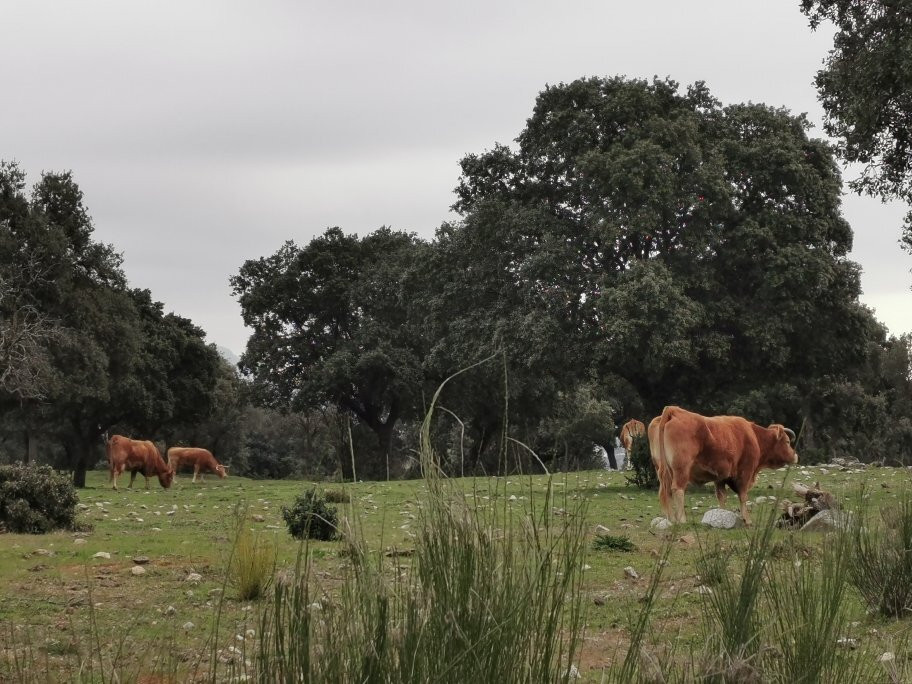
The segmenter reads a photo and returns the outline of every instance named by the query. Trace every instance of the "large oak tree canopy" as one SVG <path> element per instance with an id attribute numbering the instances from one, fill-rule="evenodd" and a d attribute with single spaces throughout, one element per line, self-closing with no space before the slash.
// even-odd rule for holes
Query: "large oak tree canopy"
<path id="1" fill-rule="evenodd" d="M 294 409 L 333 405 L 371 427 L 386 446 L 397 419 L 420 417 L 420 391 L 428 397 L 444 378 L 497 351 L 499 363 L 480 366 L 449 385 L 441 401 L 465 438 L 471 468 L 497 444 L 505 426 L 553 459 L 585 443 L 606 438 L 591 426 L 635 414 L 645 417 L 674 402 L 708 412 L 738 412 L 756 419 L 795 423 L 829 403 L 834 383 L 861 383 L 856 371 L 886 347 L 883 330 L 859 301 L 859 268 L 847 258 L 853 235 L 840 210 L 841 179 L 830 146 L 807 136 L 808 121 L 785 110 L 757 104 L 721 105 L 700 82 L 683 90 L 673 81 L 616 78 L 586 78 L 545 88 L 515 143 L 464 157 L 455 206 L 462 220 L 443 224 L 429 243 L 385 228 L 359 239 L 332 228 L 303 247 L 288 243 L 271 256 L 247 262 L 232 282 L 253 333 L 242 363 L 269 402 Z"/>
<path id="2" fill-rule="evenodd" d="M 846 161 L 863 165 L 862 174 L 848 183 L 854 190 L 887 198 L 898 198 L 912 204 L 912 6 L 904 0 L 802 0 L 801 9 L 809 18 L 813 29 L 828 20 L 836 26 L 834 45 L 815 80 L 826 117 L 824 124 L 826 132 L 838 140 L 837 151 Z M 906 248 L 912 250 L 912 211 L 906 217 L 903 241 Z"/>

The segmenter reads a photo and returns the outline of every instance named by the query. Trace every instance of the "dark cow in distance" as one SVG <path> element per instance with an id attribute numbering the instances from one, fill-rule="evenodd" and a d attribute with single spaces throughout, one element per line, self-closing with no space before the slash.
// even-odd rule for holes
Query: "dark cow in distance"
<path id="1" fill-rule="evenodd" d="M 202 481 L 202 473 L 208 472 L 216 474 L 221 478 L 226 478 L 228 467 L 218 463 L 210 451 L 206 449 L 193 447 L 173 447 L 167 450 L 168 464 L 175 473 L 182 467 L 192 466 L 194 471 L 193 482 L 197 482 L 197 475 Z"/>
<path id="2" fill-rule="evenodd" d="M 660 478 L 660 502 L 670 522 L 685 522 L 684 493 L 688 483 L 703 484 L 713 481 L 720 506 L 725 507 L 727 485 L 739 495 L 741 515 L 747 525 L 751 523 L 747 505 L 747 496 L 761 468 L 777 468 L 798 462 L 798 456 L 792 445 L 795 439 L 794 432 L 778 423 L 763 427 L 738 416 L 706 417 L 675 406 L 668 406 L 664 410 L 656 427 L 654 437 L 658 452 L 657 468 Z"/>
<path id="3" fill-rule="evenodd" d="M 107 457 L 109 462 L 109 481 L 113 482 L 113 488 L 117 490 L 117 479 L 126 469 L 131 473 L 129 488 L 132 488 L 137 473 L 142 473 L 146 481 L 146 488 L 149 488 L 149 478 L 153 475 L 157 476 L 162 487 L 167 489 L 171 486 L 173 478 L 173 471 L 165 462 L 158 449 L 151 441 L 135 440 L 119 435 L 113 435 L 106 444 Z"/>

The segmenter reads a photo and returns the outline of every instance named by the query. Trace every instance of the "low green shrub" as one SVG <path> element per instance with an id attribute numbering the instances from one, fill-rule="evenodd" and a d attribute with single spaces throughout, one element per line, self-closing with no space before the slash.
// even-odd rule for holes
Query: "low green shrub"
<path id="1" fill-rule="evenodd" d="M 350 495 L 343 489 L 327 489 L 325 492 L 325 498 L 328 503 L 346 503 L 350 502 Z"/>
<path id="2" fill-rule="evenodd" d="M 652 459 L 647 435 L 634 435 L 628 458 L 633 472 L 626 478 L 628 483 L 644 489 L 658 489 L 659 485 L 658 477 Z"/>
<path id="3" fill-rule="evenodd" d="M 282 514 L 291 535 L 296 539 L 302 539 L 306 538 L 327 541 L 336 538 L 338 529 L 338 518 L 336 508 L 328 504 L 325 496 L 315 489 L 311 489 L 298 496 L 291 508 L 283 507 Z"/>
<path id="4" fill-rule="evenodd" d="M 593 542 L 593 549 L 597 550 L 631 552 L 637 548 L 629 537 L 624 535 L 597 534 Z"/>
<path id="5" fill-rule="evenodd" d="M 38 466 L 21 464 L 0 466 L 0 526 L 13 533 L 43 534 L 59 528 L 70 529 L 74 527 L 78 498 L 71 480 L 67 475 L 57 472 L 47 465 Z"/>

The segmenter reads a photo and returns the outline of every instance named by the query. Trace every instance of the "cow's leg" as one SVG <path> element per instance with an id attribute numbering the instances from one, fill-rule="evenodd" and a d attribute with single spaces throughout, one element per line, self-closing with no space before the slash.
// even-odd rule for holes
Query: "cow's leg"
<path id="1" fill-rule="evenodd" d="M 144 472 L 145 485 L 145 489 L 149 489 L 149 478 Z"/>
<path id="2" fill-rule="evenodd" d="M 137 471 L 135 470 L 131 470 L 130 475 L 130 482 L 128 486 L 128 488 L 132 489 L 136 477 Z"/>
<path id="3" fill-rule="evenodd" d="M 726 484 L 725 482 L 716 482 L 715 484 L 716 496 L 719 503 L 720 508 L 725 508 L 727 499 Z"/>
<path id="4" fill-rule="evenodd" d="M 115 466 L 111 472 L 111 478 L 113 482 L 113 489 L 117 491 L 117 480 L 119 476 L 121 471 Z"/>
<path id="5" fill-rule="evenodd" d="M 199 474 L 199 465 L 195 465 L 194 468 L 194 473 L 192 481 L 194 483 L 198 482 L 197 481 L 197 477 Z"/>

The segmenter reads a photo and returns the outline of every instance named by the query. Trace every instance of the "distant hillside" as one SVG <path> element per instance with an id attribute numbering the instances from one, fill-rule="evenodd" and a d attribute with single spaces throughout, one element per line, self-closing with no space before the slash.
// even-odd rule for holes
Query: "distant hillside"
<path id="1" fill-rule="evenodd" d="M 220 345 L 216 345 L 216 349 L 221 356 L 232 365 L 236 365 L 239 361 L 239 356 L 229 349 Z"/>

